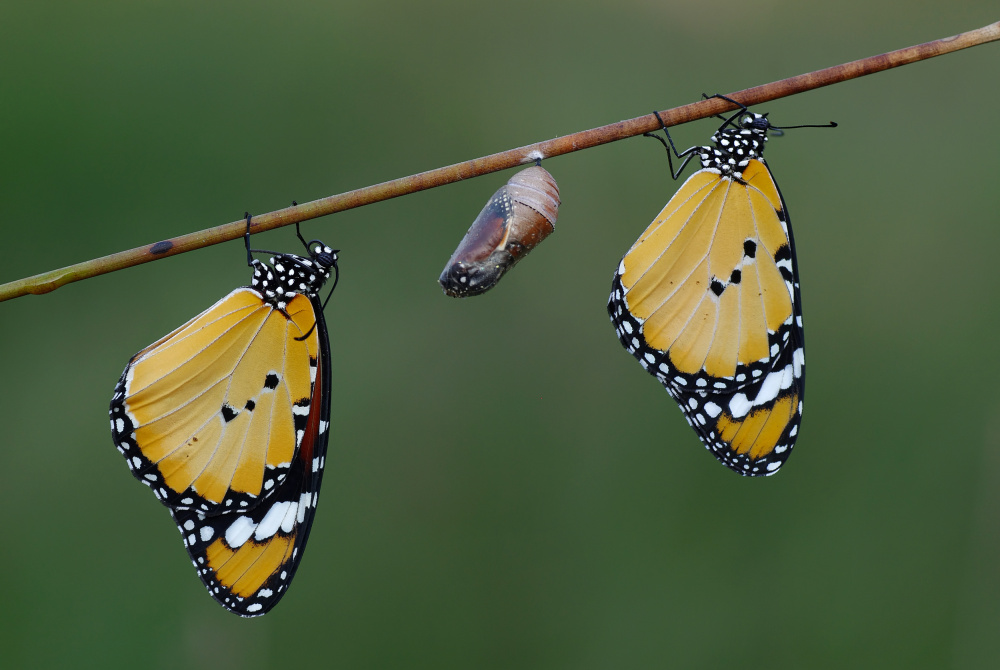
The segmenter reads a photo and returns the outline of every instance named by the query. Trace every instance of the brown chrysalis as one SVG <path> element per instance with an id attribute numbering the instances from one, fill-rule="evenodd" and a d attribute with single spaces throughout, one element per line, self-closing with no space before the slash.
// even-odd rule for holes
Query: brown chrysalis
<path id="1" fill-rule="evenodd" d="M 451 257 L 438 280 L 446 294 L 452 297 L 464 297 L 481 294 L 495 286 L 503 275 L 554 230 L 560 202 L 558 186 L 550 173 L 537 165 L 520 171 L 495 193 L 477 217 Z"/>

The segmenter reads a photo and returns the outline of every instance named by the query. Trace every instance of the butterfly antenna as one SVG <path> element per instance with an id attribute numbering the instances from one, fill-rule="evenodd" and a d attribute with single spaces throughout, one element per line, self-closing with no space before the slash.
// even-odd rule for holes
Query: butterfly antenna
<path id="1" fill-rule="evenodd" d="M 770 128 L 784 131 L 783 130 L 803 128 L 833 128 L 838 127 L 837 123 L 832 121 L 827 124 L 809 124 L 788 126 L 778 127 L 770 124 Z"/>

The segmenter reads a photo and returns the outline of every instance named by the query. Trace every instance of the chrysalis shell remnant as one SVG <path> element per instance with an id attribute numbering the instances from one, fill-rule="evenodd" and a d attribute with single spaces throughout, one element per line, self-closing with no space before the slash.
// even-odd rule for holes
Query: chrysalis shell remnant
<path id="1" fill-rule="evenodd" d="M 533 166 L 520 171 L 495 193 L 477 217 L 448 262 L 439 279 L 445 294 L 454 297 L 466 297 L 483 293 L 495 286 L 503 275 L 554 230 L 560 202 L 558 186 L 551 174 L 541 167 Z"/>

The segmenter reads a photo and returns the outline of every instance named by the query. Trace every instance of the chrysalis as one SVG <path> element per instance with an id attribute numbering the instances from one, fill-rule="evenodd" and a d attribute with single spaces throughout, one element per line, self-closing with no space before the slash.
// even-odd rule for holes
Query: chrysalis
<path id="1" fill-rule="evenodd" d="M 503 275 L 554 230 L 560 202 L 558 186 L 550 173 L 537 165 L 520 171 L 495 193 L 477 217 L 448 262 L 438 280 L 444 291 L 450 297 L 464 297 L 482 294 L 495 286 Z"/>

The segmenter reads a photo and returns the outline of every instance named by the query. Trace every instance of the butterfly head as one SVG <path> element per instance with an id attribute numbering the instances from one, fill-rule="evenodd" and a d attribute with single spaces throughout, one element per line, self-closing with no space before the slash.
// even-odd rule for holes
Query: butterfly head
<path id="1" fill-rule="evenodd" d="M 760 114 L 748 112 L 740 116 L 738 123 L 739 129 L 753 133 L 765 133 L 772 127 L 767 118 L 767 114 Z"/>
<path id="2" fill-rule="evenodd" d="M 318 240 L 313 240 L 307 246 L 310 258 L 325 274 L 326 278 L 330 278 L 331 268 L 336 268 L 338 259 L 339 250 L 333 249 Z"/>

